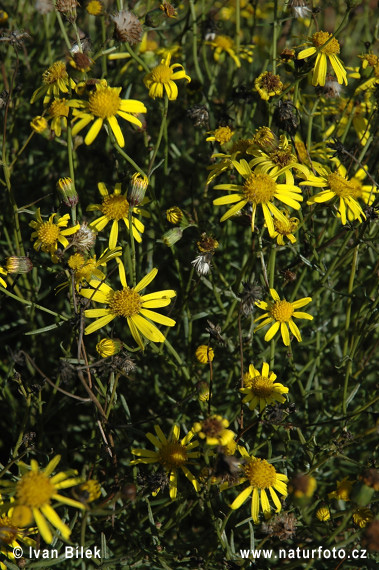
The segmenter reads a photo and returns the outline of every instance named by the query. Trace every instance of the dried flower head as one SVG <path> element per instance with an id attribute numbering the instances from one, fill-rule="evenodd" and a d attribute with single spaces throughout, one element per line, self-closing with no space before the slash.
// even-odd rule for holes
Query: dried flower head
<path id="1" fill-rule="evenodd" d="M 76 18 L 76 9 L 79 4 L 80 3 L 76 0 L 56 0 L 55 5 L 56 10 L 61 13 L 65 15 L 69 20 L 75 20 Z"/>
<path id="2" fill-rule="evenodd" d="M 195 127 L 202 127 L 208 124 L 209 118 L 209 114 L 208 110 L 205 105 L 195 105 L 187 110 L 187 116 L 192 120 Z"/>
<path id="3" fill-rule="evenodd" d="M 220 246 L 219 245 L 218 241 L 211 236 L 206 234 L 204 231 L 201 235 L 201 238 L 197 243 L 198 250 L 203 253 L 213 253 L 215 249 L 216 249 Z"/>
<path id="4" fill-rule="evenodd" d="M 194 266 L 194 267 L 196 271 L 199 276 L 204 276 L 208 274 L 211 268 L 211 262 L 213 255 L 212 253 L 203 253 L 199 255 L 190 263 Z"/>
<path id="5" fill-rule="evenodd" d="M 77 233 L 73 235 L 71 239 L 71 243 L 80 251 L 85 252 L 89 251 L 95 243 L 96 239 L 96 233 L 89 227 L 87 222 L 83 222 L 80 226 L 80 228 Z"/>
<path id="6" fill-rule="evenodd" d="M 264 522 L 262 525 L 262 531 L 271 536 L 272 537 L 276 537 L 282 541 L 291 539 L 296 533 L 296 527 L 297 519 L 293 513 L 287 514 L 288 513 L 283 513 L 273 517 L 269 522 Z"/>
<path id="7" fill-rule="evenodd" d="M 241 296 L 241 310 L 243 314 L 247 317 L 248 315 L 253 313 L 254 309 L 255 302 L 259 300 L 262 296 L 262 289 L 257 283 L 253 281 L 252 283 L 246 282 L 242 282 L 243 290 Z"/>
<path id="8" fill-rule="evenodd" d="M 280 76 L 267 71 L 257 76 L 259 77 L 255 79 L 254 84 L 255 88 L 258 92 L 262 100 L 268 101 L 272 97 L 281 93 L 283 89 L 283 84 L 280 79 Z"/>
<path id="9" fill-rule="evenodd" d="M 138 18 L 131 12 L 127 10 L 121 10 L 111 15 L 111 19 L 115 24 L 114 34 L 117 40 L 121 42 L 128 42 L 131 46 L 140 43 L 142 39 L 143 28 Z"/>

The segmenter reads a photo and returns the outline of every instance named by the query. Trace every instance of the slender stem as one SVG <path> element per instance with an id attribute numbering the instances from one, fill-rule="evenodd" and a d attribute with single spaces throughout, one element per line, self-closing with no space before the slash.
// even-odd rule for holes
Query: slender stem
<path id="1" fill-rule="evenodd" d="M 197 41 L 198 37 L 198 31 L 196 15 L 194 0 L 189 1 L 193 26 L 192 43 L 192 48 L 194 64 L 197 76 L 199 80 L 203 83 L 204 79 L 202 72 L 199 65 L 198 52 L 198 45 Z M 239 2 L 236 3 L 239 4 Z"/>
<path id="2" fill-rule="evenodd" d="M 164 101 L 164 105 L 162 113 L 162 119 L 158 136 L 148 168 L 148 177 L 151 174 L 154 164 L 160 145 L 165 128 L 166 118 L 167 120 L 168 104 L 168 97 L 165 93 Z"/>
<path id="3" fill-rule="evenodd" d="M 129 155 L 124 152 L 114 139 L 112 142 L 114 147 L 120 155 L 128 161 L 135 169 L 137 171 L 143 176 L 146 176 L 145 172 L 141 169 Z"/>
<path id="4" fill-rule="evenodd" d="M 135 287 L 136 283 L 136 257 L 135 244 L 133 232 L 133 210 L 129 205 L 128 215 L 129 227 L 130 249 L 131 254 L 132 274 L 132 286 Z"/>

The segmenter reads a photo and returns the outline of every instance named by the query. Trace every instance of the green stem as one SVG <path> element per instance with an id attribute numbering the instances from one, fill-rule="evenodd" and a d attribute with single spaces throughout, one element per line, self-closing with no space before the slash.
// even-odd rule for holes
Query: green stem
<path id="1" fill-rule="evenodd" d="M 127 51 L 130 55 L 146 72 L 146 73 L 150 73 L 150 69 L 149 68 L 146 64 L 132 49 L 129 43 L 125 42 L 125 44 L 124 44 Z"/>
<path id="2" fill-rule="evenodd" d="M 135 169 L 138 172 L 143 176 L 146 176 L 145 172 L 140 168 L 130 156 L 125 153 L 117 143 L 114 139 L 112 142 L 114 147 L 120 155 L 128 161 Z"/>
<path id="3" fill-rule="evenodd" d="M 6 295 L 26 305 L 31 307 L 36 308 L 42 311 L 59 318 L 63 320 L 64 321 L 70 321 L 69 317 L 64 316 L 58 313 L 44 307 L 38 304 L 19 297 L 15 295 L 6 289 L 0 286 L 0 291 Z"/>
<path id="4" fill-rule="evenodd" d="M 193 57 L 195 69 L 199 80 L 203 83 L 204 79 L 199 65 L 198 52 L 197 53 L 198 47 L 197 39 L 198 37 L 198 30 L 196 17 L 196 13 L 194 4 L 194 0 L 189 0 L 191 15 L 193 24 L 192 47 Z M 236 3 L 239 4 L 239 2 Z"/>
<path id="5" fill-rule="evenodd" d="M 165 93 L 164 101 L 164 105 L 162 113 L 162 118 L 158 138 L 155 145 L 152 156 L 149 163 L 148 170 L 148 177 L 151 174 L 154 164 L 159 148 L 165 128 L 166 118 L 167 120 L 168 104 L 168 97 Z"/>

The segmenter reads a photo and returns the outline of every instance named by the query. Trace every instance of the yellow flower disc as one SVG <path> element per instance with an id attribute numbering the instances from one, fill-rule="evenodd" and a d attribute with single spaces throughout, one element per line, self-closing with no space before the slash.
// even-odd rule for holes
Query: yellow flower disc
<path id="1" fill-rule="evenodd" d="M 57 225 L 49 221 L 42 223 L 37 230 L 37 234 L 39 239 L 43 245 L 50 245 L 54 244 L 57 240 L 59 236 L 60 229 Z"/>
<path id="2" fill-rule="evenodd" d="M 274 303 L 270 311 L 271 316 L 277 321 L 282 322 L 288 322 L 293 315 L 294 309 L 291 303 L 285 300 L 279 300 Z"/>
<path id="3" fill-rule="evenodd" d="M 101 206 L 101 210 L 109 219 L 118 220 L 122 219 L 128 216 L 129 209 L 129 205 L 125 196 L 121 195 L 111 195 L 105 197 Z"/>
<path id="4" fill-rule="evenodd" d="M 276 471 L 274 467 L 265 460 L 258 458 L 253 458 L 243 469 L 248 479 L 251 486 L 263 489 L 271 487 L 275 484 L 277 480 Z"/>
<path id="5" fill-rule="evenodd" d="M 140 296 L 137 292 L 129 288 L 125 288 L 121 291 L 116 291 L 113 296 L 109 304 L 109 307 L 112 313 L 119 316 L 122 316 L 126 318 L 131 317 L 139 313 L 142 304 Z"/>
<path id="6" fill-rule="evenodd" d="M 244 184 L 243 189 L 246 199 L 251 203 L 258 204 L 265 203 L 272 200 L 276 192 L 276 184 L 274 180 L 268 175 L 263 173 L 252 173 L 246 180 Z"/>

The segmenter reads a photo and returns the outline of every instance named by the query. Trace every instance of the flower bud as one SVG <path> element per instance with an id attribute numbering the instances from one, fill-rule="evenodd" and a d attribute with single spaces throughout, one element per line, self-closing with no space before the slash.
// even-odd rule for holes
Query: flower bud
<path id="1" fill-rule="evenodd" d="M 68 207 L 72 207 L 78 204 L 79 199 L 76 191 L 75 186 L 71 178 L 67 177 L 65 178 L 60 178 L 57 183 L 57 189 L 61 197 L 62 202 Z"/>
<path id="2" fill-rule="evenodd" d="M 122 343 L 119 339 L 103 338 L 97 343 L 96 348 L 97 351 L 102 358 L 106 358 L 114 355 L 120 352 L 122 348 Z"/>
<path id="3" fill-rule="evenodd" d="M 39 134 L 40 134 L 45 131 L 48 127 L 48 123 L 44 116 L 35 116 L 30 123 L 30 125 L 33 131 Z"/>
<path id="4" fill-rule="evenodd" d="M 135 173 L 132 178 L 127 195 L 127 199 L 131 208 L 133 208 L 141 204 L 145 196 L 146 190 L 148 186 L 149 182 L 148 178 L 146 176 L 142 176 L 138 173 Z"/>
<path id="5" fill-rule="evenodd" d="M 167 231 L 162 237 L 163 243 L 169 247 L 171 247 L 182 238 L 183 234 L 183 232 L 181 228 L 177 227 Z"/>
<path id="6" fill-rule="evenodd" d="M 33 265 L 30 259 L 24 256 L 20 257 L 15 256 L 7 257 L 6 264 L 6 268 L 7 272 L 12 274 L 21 273 L 27 273 L 33 269 Z"/>

